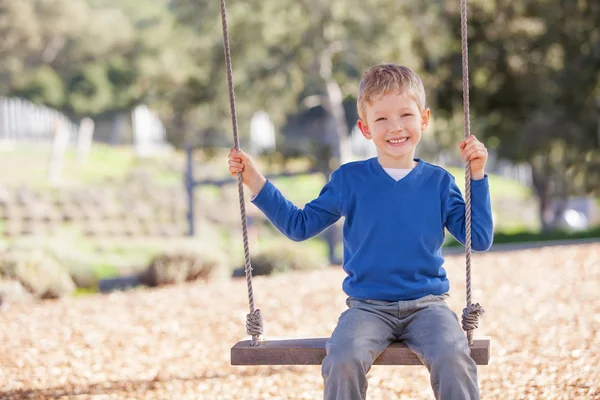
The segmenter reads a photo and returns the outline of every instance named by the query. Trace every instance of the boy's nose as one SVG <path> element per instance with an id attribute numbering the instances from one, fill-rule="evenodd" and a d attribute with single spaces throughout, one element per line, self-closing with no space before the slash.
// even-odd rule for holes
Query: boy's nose
<path id="1" fill-rule="evenodd" d="M 393 119 L 391 122 L 390 127 L 391 132 L 402 131 L 404 126 L 401 120 L 399 119 Z"/>

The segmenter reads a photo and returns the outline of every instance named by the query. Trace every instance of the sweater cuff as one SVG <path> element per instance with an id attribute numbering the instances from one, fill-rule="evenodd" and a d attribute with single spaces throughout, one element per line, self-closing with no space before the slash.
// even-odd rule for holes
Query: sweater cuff
<path id="1" fill-rule="evenodd" d="M 481 185 L 488 186 L 489 184 L 488 175 L 486 174 L 484 174 L 484 178 L 477 180 L 475 180 L 471 179 L 471 186 L 476 185 Z"/>
<path id="2" fill-rule="evenodd" d="M 270 194 L 275 190 L 276 190 L 274 185 L 268 180 L 267 180 L 262 189 L 257 194 L 252 196 L 249 200 L 254 204 L 258 206 L 263 203 L 267 198 L 272 197 L 268 195 Z"/>

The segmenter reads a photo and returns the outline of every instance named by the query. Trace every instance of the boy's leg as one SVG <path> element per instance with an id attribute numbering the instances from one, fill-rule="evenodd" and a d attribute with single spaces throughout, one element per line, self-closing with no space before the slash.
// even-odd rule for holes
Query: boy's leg
<path id="1" fill-rule="evenodd" d="M 456 315 L 446 304 L 443 296 L 428 296 L 420 300 L 415 300 L 415 309 L 412 314 L 406 313 L 407 317 L 400 339 L 414 352 L 420 357 L 430 372 L 432 388 L 436 399 L 441 400 L 479 400 L 479 392 L 477 376 L 477 366 L 470 356 L 467 340 Z"/>
<path id="2" fill-rule="evenodd" d="M 380 355 L 395 338 L 394 332 L 397 309 L 397 303 L 373 302 L 368 302 L 350 298 L 347 302 L 349 309 L 342 313 L 339 319 L 338 324 L 326 345 L 327 354 L 322 364 L 322 374 L 324 381 L 324 399 L 329 400 L 357 400 L 366 398 L 367 384 L 366 375 L 375 359 Z"/>

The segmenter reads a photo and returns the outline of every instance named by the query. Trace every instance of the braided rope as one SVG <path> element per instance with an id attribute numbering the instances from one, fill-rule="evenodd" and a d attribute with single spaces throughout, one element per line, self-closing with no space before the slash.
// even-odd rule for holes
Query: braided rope
<path id="1" fill-rule="evenodd" d="M 252 284 L 252 269 L 250 257 L 249 243 L 247 225 L 247 216 L 246 214 L 242 173 L 239 173 L 237 177 L 239 202 L 241 212 L 241 216 L 243 239 L 245 263 L 245 271 L 248 289 L 249 307 L 249 314 L 247 314 L 246 330 L 248 335 L 252 335 L 251 345 L 254 346 L 258 344 L 259 337 L 263 332 L 263 322 L 260 310 L 255 308 Z M 226 9 L 225 0 L 220 0 L 222 25 L 223 29 L 224 49 L 226 65 L 231 115 L 233 129 L 234 149 L 240 150 L 238 130 L 237 116 L 233 83 L 233 78 L 229 39 L 226 16 Z"/>
<path id="2" fill-rule="evenodd" d="M 484 313 L 483 308 L 477 303 L 472 305 L 471 292 L 471 174 L 470 161 L 467 160 L 465 167 L 465 197 L 466 207 L 465 211 L 466 239 L 465 247 L 466 251 L 466 307 L 463 311 L 462 318 L 462 327 L 467 333 L 468 344 L 472 346 L 472 332 L 478 325 L 478 317 Z M 467 0 L 461 0 L 461 27 L 463 86 L 463 97 L 464 119 L 465 138 L 470 136 L 470 111 L 469 88 L 468 51 L 468 35 L 467 12 Z"/>

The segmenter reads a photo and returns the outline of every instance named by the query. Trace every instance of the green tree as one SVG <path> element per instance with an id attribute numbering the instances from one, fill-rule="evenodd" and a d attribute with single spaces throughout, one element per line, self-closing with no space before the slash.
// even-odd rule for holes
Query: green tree
<path id="1" fill-rule="evenodd" d="M 400 60 L 407 64 L 420 66 L 419 50 L 412 41 L 417 25 L 411 18 L 412 13 L 419 11 L 409 3 L 400 3 L 387 0 L 336 0 L 326 3 L 316 0 L 247 0 L 228 2 L 227 6 L 236 95 L 241 133 L 248 132 L 247 122 L 254 111 L 265 108 L 279 124 L 283 123 L 287 114 L 298 110 L 304 99 L 310 97 L 318 99 L 320 104 L 335 118 L 339 145 L 343 151 L 348 147 L 343 145 L 348 136 L 348 119 L 344 112 L 343 100 L 355 99 L 358 80 L 363 70 L 374 63 L 390 60 Z M 223 54 L 219 9 L 218 2 L 173 0 L 171 6 L 181 23 L 194 29 L 201 40 L 196 45 L 196 64 L 202 64 L 202 69 L 177 91 L 177 118 L 183 126 L 193 129 L 192 137 L 203 136 L 202 132 L 231 131 Z M 431 18 L 426 26 L 435 26 Z M 339 157 L 335 157 L 334 164 L 341 162 Z"/>
<path id="2" fill-rule="evenodd" d="M 470 27 L 471 103 L 477 134 L 484 136 L 490 144 L 498 144 L 496 149 L 501 157 L 517 162 L 526 162 L 532 167 L 534 189 L 539 200 L 540 218 L 544 229 L 550 229 L 554 217 L 548 213 L 552 199 L 566 199 L 568 195 L 583 194 L 599 188 L 600 145 L 597 133 L 597 117 L 596 100 L 600 93 L 600 4 L 594 1 L 534 0 L 519 2 L 476 0 L 471 2 Z M 449 114 L 456 111 L 460 96 L 459 75 L 441 82 L 436 100 Z M 460 65 L 460 47 L 457 41 L 453 52 L 442 61 L 444 68 L 457 70 Z M 459 15 L 456 9 L 449 20 L 453 31 L 459 32 Z"/>
<path id="3" fill-rule="evenodd" d="M 108 0 L 0 0 L 0 34 L 5 38 L 0 45 L 0 56 L 3 60 L 0 70 L 0 94 L 22 96 L 54 107 L 74 117 L 99 114 L 108 111 L 126 109 L 142 101 L 151 101 L 156 88 L 178 84 L 191 65 L 186 50 L 185 32 L 178 29 L 165 4 L 151 0 L 122 1 Z"/>

